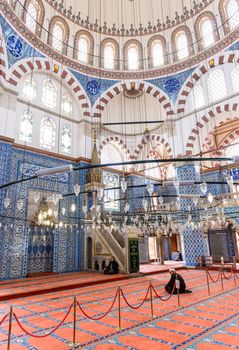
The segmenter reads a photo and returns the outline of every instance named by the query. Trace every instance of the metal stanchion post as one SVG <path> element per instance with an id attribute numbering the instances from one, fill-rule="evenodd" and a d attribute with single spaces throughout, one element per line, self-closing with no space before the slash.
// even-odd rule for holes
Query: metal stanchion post
<path id="1" fill-rule="evenodd" d="M 75 349 L 75 346 L 79 344 L 76 344 L 76 321 L 77 323 L 76 316 L 76 311 L 77 301 L 76 296 L 74 296 L 73 305 L 73 342 L 68 345 L 74 349 Z"/>
<path id="2" fill-rule="evenodd" d="M 153 311 L 153 303 L 152 288 L 152 284 L 150 280 L 150 287 L 149 285 L 150 291 L 150 296 L 151 310 L 151 318 L 153 319 L 154 318 Z"/>
<path id="3" fill-rule="evenodd" d="M 121 324 L 121 289 L 122 288 L 118 287 L 118 312 L 119 324 L 118 329 L 120 330 L 122 329 Z"/>
<path id="4" fill-rule="evenodd" d="M 208 290 L 208 295 L 210 298 L 210 289 L 209 280 L 208 273 L 208 269 L 206 269 L 207 282 Z"/>
<path id="5" fill-rule="evenodd" d="M 233 274 L 235 287 L 237 285 L 236 280 L 236 271 L 235 268 L 233 272 L 235 272 Z"/>
<path id="6" fill-rule="evenodd" d="M 176 276 L 176 278 L 175 285 L 177 289 L 177 295 L 178 303 L 178 307 L 180 307 L 180 295 L 179 291 L 180 287 L 180 282 L 177 278 Z"/>
<path id="7" fill-rule="evenodd" d="M 8 341 L 7 350 L 10 350 L 11 336 L 12 327 L 12 323 L 13 309 L 11 305 L 10 309 L 9 320 L 8 336 Z"/>
<path id="8" fill-rule="evenodd" d="M 224 290 L 223 279 L 223 270 L 221 267 L 221 282 L 222 290 Z"/>

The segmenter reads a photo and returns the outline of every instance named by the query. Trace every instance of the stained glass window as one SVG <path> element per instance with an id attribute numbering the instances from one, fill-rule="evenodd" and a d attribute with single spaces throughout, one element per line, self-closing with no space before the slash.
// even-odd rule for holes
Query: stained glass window
<path id="1" fill-rule="evenodd" d="M 219 69 L 215 69 L 209 74 L 208 83 L 208 88 L 209 98 L 210 102 L 214 102 L 220 99 L 225 98 L 227 94 L 226 87 L 225 79 L 223 71 Z"/>
<path id="2" fill-rule="evenodd" d="M 36 97 L 36 84 L 33 80 L 32 77 L 29 76 L 24 80 L 22 92 L 23 97 L 27 98 L 29 100 L 34 100 Z"/>
<path id="3" fill-rule="evenodd" d="M 120 209 L 120 200 L 116 200 L 120 198 L 120 190 L 118 189 L 114 189 L 110 190 L 105 190 L 104 193 L 104 209 L 110 211 L 119 211 Z M 102 175 L 103 177 L 103 183 L 106 187 L 107 188 L 112 188 L 119 187 L 120 185 L 120 181 L 119 176 L 120 175 L 111 173 L 105 172 L 104 171 Z"/>
<path id="4" fill-rule="evenodd" d="M 139 68 L 139 57 L 138 48 L 134 45 L 135 46 L 130 46 L 128 49 L 128 69 L 131 70 L 135 70 Z"/>
<path id="5" fill-rule="evenodd" d="M 182 32 L 179 32 L 176 38 L 176 44 L 177 56 L 179 60 L 187 58 L 189 55 L 188 42 L 186 34 L 183 30 Z"/>
<path id="6" fill-rule="evenodd" d="M 27 111 L 26 110 L 22 116 L 21 115 L 20 126 L 20 134 L 19 138 L 21 141 L 28 142 L 32 142 L 33 122 L 33 118 L 31 113 Z"/>
<path id="7" fill-rule="evenodd" d="M 114 49 L 112 45 L 108 44 L 104 46 L 104 68 L 109 69 L 114 69 L 114 58 L 115 60 L 114 53 Z"/>
<path id="8" fill-rule="evenodd" d="M 34 33 L 36 32 L 36 28 L 38 17 L 38 12 L 39 10 L 37 1 L 33 0 L 29 3 L 29 4 L 27 8 L 26 15 L 26 20 L 25 18 L 27 28 L 33 32 Z"/>
<path id="9" fill-rule="evenodd" d="M 164 64 L 164 55 L 162 43 L 159 41 L 157 41 L 153 43 L 152 48 L 153 65 L 154 67 L 159 66 Z"/>
<path id="10" fill-rule="evenodd" d="M 78 55 L 77 53 L 78 60 L 87 63 L 88 61 L 89 43 L 88 39 L 85 35 L 81 35 L 78 41 Z"/>
<path id="11" fill-rule="evenodd" d="M 203 90 L 201 85 L 197 85 L 195 86 L 194 86 L 191 92 L 191 101 L 193 109 L 198 109 L 204 106 L 205 104 L 205 99 Z"/>
<path id="12" fill-rule="evenodd" d="M 50 79 L 48 79 L 44 81 L 43 86 L 43 90 L 42 101 L 45 106 L 52 109 L 56 108 L 57 96 L 57 89 L 56 84 Z"/>
<path id="13" fill-rule="evenodd" d="M 57 22 L 54 26 L 52 32 L 52 47 L 58 51 L 62 52 L 63 47 L 63 43 L 64 31 L 62 24 L 59 22 Z"/>
<path id="14" fill-rule="evenodd" d="M 50 117 L 46 117 L 42 119 L 40 129 L 40 146 L 45 149 L 51 149 L 55 147 L 56 128 L 54 123 Z"/>
<path id="15" fill-rule="evenodd" d="M 230 29 L 234 29 L 238 24 L 239 26 L 239 7 L 237 1 L 238 0 L 229 0 L 229 1 L 226 7 L 227 13 Z"/>
<path id="16" fill-rule="evenodd" d="M 62 109 L 64 114 L 70 115 L 72 112 L 72 101 L 68 95 L 64 95 L 62 99 Z"/>
<path id="17" fill-rule="evenodd" d="M 62 152 L 69 154 L 71 153 L 72 141 L 71 129 L 70 126 L 66 125 L 64 125 L 62 130 L 62 134 L 61 145 Z"/>
<path id="18" fill-rule="evenodd" d="M 208 18 L 204 19 L 203 19 L 201 23 L 201 34 L 204 48 L 206 48 L 210 46 L 214 43 L 213 26 L 211 20 Z"/>
<path id="19" fill-rule="evenodd" d="M 123 162 L 123 158 L 122 154 L 118 148 L 117 146 L 112 143 L 108 143 L 103 147 L 101 155 L 101 164 L 111 163 L 111 164 L 115 163 L 119 163 Z M 122 170 L 123 170 L 123 166 L 116 166 L 112 165 L 111 167 L 115 169 Z"/>
<path id="20" fill-rule="evenodd" d="M 238 139 L 237 139 L 231 143 L 229 147 L 226 148 L 226 156 L 229 157 L 237 156 L 239 153 L 239 146 Z"/>
<path id="21" fill-rule="evenodd" d="M 231 75 L 233 90 L 235 93 L 238 92 L 239 92 L 239 66 L 236 67 L 232 70 Z"/>

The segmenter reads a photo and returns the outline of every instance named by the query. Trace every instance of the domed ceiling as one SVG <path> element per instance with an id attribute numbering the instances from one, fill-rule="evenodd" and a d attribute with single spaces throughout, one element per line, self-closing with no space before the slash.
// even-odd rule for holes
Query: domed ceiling
<path id="1" fill-rule="evenodd" d="M 170 20 L 175 20 L 175 13 L 176 11 L 180 17 L 184 12 L 186 6 L 186 11 L 190 12 L 191 9 L 198 10 L 205 7 L 205 4 L 213 2 L 215 0 L 195 0 L 197 1 L 189 0 L 65 0 L 63 3 L 65 8 L 68 9 L 72 6 L 72 12 L 76 15 L 80 12 L 83 19 L 89 16 L 89 20 L 92 24 L 97 19 L 99 25 L 104 25 L 105 21 L 108 27 L 112 27 L 114 23 L 117 28 L 121 28 L 123 23 L 126 29 L 130 29 L 131 23 L 134 28 L 138 28 L 140 23 L 141 23 L 143 27 L 147 27 L 149 21 L 153 25 L 157 25 L 158 20 L 162 23 L 167 21 L 167 15 Z"/>

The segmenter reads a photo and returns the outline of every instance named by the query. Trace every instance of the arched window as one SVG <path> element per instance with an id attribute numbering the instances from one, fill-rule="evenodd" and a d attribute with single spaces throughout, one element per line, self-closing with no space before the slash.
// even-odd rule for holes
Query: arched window
<path id="1" fill-rule="evenodd" d="M 56 128 L 54 123 L 50 117 L 46 117 L 42 119 L 40 127 L 40 146 L 45 149 L 52 149 L 56 146 L 55 145 Z"/>
<path id="2" fill-rule="evenodd" d="M 29 100 L 34 100 L 36 97 L 36 84 L 33 80 L 31 76 L 29 76 L 24 80 L 22 92 L 23 97 Z"/>
<path id="3" fill-rule="evenodd" d="M 205 99 L 203 90 L 201 85 L 195 85 L 191 92 L 191 101 L 193 109 L 198 109 L 204 106 L 205 104 Z"/>
<path id="4" fill-rule="evenodd" d="M 239 8 L 237 0 L 229 0 L 226 6 L 227 17 L 228 19 L 230 29 L 234 29 L 238 24 L 239 26 Z"/>
<path id="5" fill-rule="evenodd" d="M 114 48 L 112 44 L 109 43 L 104 46 L 104 54 L 103 52 L 104 58 L 104 68 L 109 69 L 114 69 L 115 52 Z"/>
<path id="6" fill-rule="evenodd" d="M 120 197 L 120 190 L 118 189 L 114 189 L 110 190 L 105 190 L 104 193 L 104 209 L 110 211 L 119 211 L 120 209 L 120 201 L 118 200 Z M 120 186 L 119 175 L 113 173 L 103 172 L 103 184 L 104 184 L 106 188 L 115 188 Z"/>
<path id="7" fill-rule="evenodd" d="M 63 50 L 63 46 L 64 32 L 64 28 L 61 22 L 56 22 L 53 27 L 52 34 L 52 47 L 56 50 L 60 52 L 64 51 Z"/>
<path id="8" fill-rule="evenodd" d="M 185 32 L 186 31 L 182 31 L 178 33 L 176 37 L 176 44 L 177 58 L 180 60 L 187 58 L 189 55 L 188 43 L 187 36 Z"/>
<path id="9" fill-rule="evenodd" d="M 210 102 L 214 102 L 220 99 L 225 98 L 227 94 L 226 87 L 225 79 L 223 71 L 219 69 L 216 69 L 211 72 L 210 72 L 207 83 L 208 83 L 208 90 L 209 98 Z"/>
<path id="10" fill-rule="evenodd" d="M 70 115 L 72 112 L 72 101 L 68 95 L 64 95 L 62 99 L 62 110 L 64 114 Z"/>
<path id="11" fill-rule="evenodd" d="M 43 84 L 43 88 L 42 101 L 45 106 L 52 109 L 56 108 L 57 96 L 57 89 L 56 84 L 50 79 L 46 79 Z"/>
<path id="12" fill-rule="evenodd" d="M 131 70 L 137 70 L 139 67 L 139 55 L 138 48 L 134 45 L 132 45 L 128 47 L 128 69 Z"/>
<path id="13" fill-rule="evenodd" d="M 233 89 L 233 92 L 237 93 L 238 91 L 239 93 L 239 66 L 238 66 L 234 68 L 231 73 L 231 77 Z"/>
<path id="14" fill-rule="evenodd" d="M 164 54 L 162 42 L 157 40 L 152 45 L 152 52 L 153 66 L 155 67 L 160 66 L 164 64 Z"/>
<path id="15" fill-rule="evenodd" d="M 61 148 L 62 152 L 69 154 L 71 153 L 72 141 L 71 129 L 68 125 L 64 125 L 62 131 L 61 144 Z"/>
<path id="16" fill-rule="evenodd" d="M 20 134 L 19 138 L 21 141 L 28 142 L 32 142 L 33 122 L 33 118 L 31 113 L 27 111 L 26 110 L 22 116 L 21 115 L 20 126 Z"/>
<path id="17" fill-rule="evenodd" d="M 78 43 L 78 47 L 77 58 L 78 60 L 86 63 L 88 62 L 89 46 L 89 41 L 87 36 L 85 35 L 81 35 L 79 38 Z"/>
<path id="18" fill-rule="evenodd" d="M 206 17 L 207 18 L 202 19 L 201 24 L 201 35 L 204 49 L 210 46 L 215 42 L 213 32 L 213 27 L 212 23 L 210 19 Z"/>
<path id="19" fill-rule="evenodd" d="M 120 150 L 115 144 L 111 143 L 107 143 L 103 148 L 101 154 L 101 164 L 112 163 L 119 163 L 123 162 L 123 156 Z M 123 170 L 123 166 L 115 166 L 111 165 L 114 169 Z"/>
<path id="20" fill-rule="evenodd" d="M 25 21 L 27 28 L 33 32 L 33 33 L 37 33 L 36 32 L 38 17 L 39 6 L 36 0 L 31 0 L 29 4 L 28 5 L 26 12 L 26 16 Z"/>

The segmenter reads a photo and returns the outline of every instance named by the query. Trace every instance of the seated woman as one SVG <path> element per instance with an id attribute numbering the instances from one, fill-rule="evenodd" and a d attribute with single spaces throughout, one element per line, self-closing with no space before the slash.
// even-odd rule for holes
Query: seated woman
<path id="1" fill-rule="evenodd" d="M 118 262 L 114 259 L 116 258 L 112 257 L 111 260 L 104 270 L 104 274 L 117 274 L 119 271 L 119 267 Z"/>
<path id="2" fill-rule="evenodd" d="M 180 294 L 187 293 L 191 293 L 192 291 L 186 289 L 186 285 L 184 280 L 182 276 L 180 274 L 176 273 L 176 270 L 174 269 L 169 269 L 169 271 L 171 275 L 171 277 L 169 281 L 165 287 L 165 289 L 170 295 L 173 291 L 173 294 L 177 294 L 178 293 L 178 289 L 177 289 L 175 284 L 177 279 L 179 285 L 179 292 Z M 174 287 L 175 285 L 175 289 Z"/>

